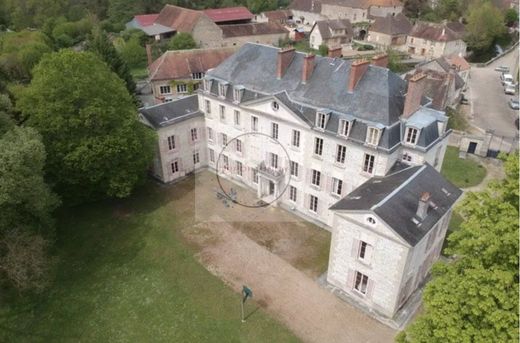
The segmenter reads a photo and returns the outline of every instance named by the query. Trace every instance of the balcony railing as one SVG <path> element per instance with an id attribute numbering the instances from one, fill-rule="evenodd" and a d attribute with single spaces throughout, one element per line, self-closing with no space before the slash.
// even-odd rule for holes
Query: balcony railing
<path id="1" fill-rule="evenodd" d="M 283 169 L 279 168 L 268 167 L 265 163 L 266 162 L 261 162 L 258 166 L 258 172 L 268 177 L 273 179 L 278 180 L 284 176 L 285 172 Z"/>

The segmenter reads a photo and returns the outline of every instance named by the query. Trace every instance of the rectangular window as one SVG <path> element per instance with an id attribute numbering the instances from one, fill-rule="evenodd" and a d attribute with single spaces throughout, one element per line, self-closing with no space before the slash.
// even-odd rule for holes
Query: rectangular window
<path id="1" fill-rule="evenodd" d="M 191 140 L 194 142 L 198 140 L 198 133 L 197 128 L 192 128 L 191 131 Z"/>
<path id="2" fill-rule="evenodd" d="M 214 132 L 212 128 L 209 127 L 207 128 L 208 132 L 208 140 L 213 141 L 214 139 Z"/>
<path id="3" fill-rule="evenodd" d="M 193 162 L 194 164 L 198 164 L 200 161 L 199 152 L 194 152 L 193 155 Z"/>
<path id="4" fill-rule="evenodd" d="M 366 154 L 365 154 L 363 167 L 363 171 L 371 174 L 373 173 L 375 156 L 374 155 Z"/>
<path id="5" fill-rule="evenodd" d="M 317 113 L 316 122 L 316 126 L 321 129 L 325 129 L 326 121 L 326 114 L 322 113 Z"/>
<path id="6" fill-rule="evenodd" d="M 318 198 L 316 196 L 312 195 L 310 195 L 310 204 L 309 209 L 314 212 L 317 212 L 318 206 Z"/>
<path id="7" fill-rule="evenodd" d="M 187 85 L 185 84 L 177 84 L 176 88 L 178 93 L 187 93 Z"/>
<path id="8" fill-rule="evenodd" d="M 174 150 L 176 146 L 175 143 L 175 137 L 176 136 L 172 135 L 167 138 L 168 142 L 168 149 L 170 150 Z"/>
<path id="9" fill-rule="evenodd" d="M 415 144 L 417 143 L 418 131 L 417 129 L 413 128 L 408 128 L 407 130 L 406 139 L 406 143 Z"/>
<path id="10" fill-rule="evenodd" d="M 224 105 L 219 105 L 220 113 L 220 119 L 223 121 L 225 121 L 226 118 L 225 107 Z"/>
<path id="11" fill-rule="evenodd" d="M 234 102 L 240 102 L 241 96 L 241 90 L 239 89 L 234 89 L 233 92 L 233 96 Z"/>
<path id="12" fill-rule="evenodd" d="M 192 73 L 192 79 L 197 80 L 199 80 L 203 78 L 204 77 L 204 73 L 200 72 L 196 73 Z"/>
<path id="13" fill-rule="evenodd" d="M 315 143 L 314 154 L 317 155 L 321 156 L 323 152 L 323 139 L 321 138 L 316 137 L 315 139 Z"/>
<path id="14" fill-rule="evenodd" d="M 242 163 L 238 161 L 236 163 L 236 171 L 237 175 L 242 176 L 243 174 Z"/>
<path id="15" fill-rule="evenodd" d="M 368 281 L 368 276 L 365 275 L 357 271 L 356 272 L 354 288 L 355 290 L 364 295 L 365 295 L 367 291 Z"/>
<path id="16" fill-rule="evenodd" d="M 341 164 L 345 163 L 346 155 L 346 146 L 340 145 L 338 143 L 337 147 L 336 156 L 336 162 Z"/>
<path id="17" fill-rule="evenodd" d="M 321 172 L 313 169 L 312 172 L 311 184 L 319 187 L 321 183 Z"/>
<path id="18" fill-rule="evenodd" d="M 290 170 L 291 176 L 293 176 L 298 177 L 299 173 L 299 166 L 297 162 L 291 161 L 290 164 Z"/>
<path id="19" fill-rule="evenodd" d="M 254 184 L 258 184 L 258 173 L 257 169 L 252 169 L 252 179 Z"/>
<path id="20" fill-rule="evenodd" d="M 299 147 L 300 145 L 300 131 L 296 130 L 292 130 L 292 145 L 295 147 Z"/>
<path id="21" fill-rule="evenodd" d="M 269 153 L 270 155 L 270 166 L 275 169 L 278 168 L 278 155 L 273 153 Z"/>
<path id="22" fill-rule="evenodd" d="M 205 100 L 205 112 L 208 114 L 212 113 L 211 112 L 211 104 L 209 100 Z"/>
<path id="23" fill-rule="evenodd" d="M 359 251 L 358 255 L 359 259 L 364 260 L 366 257 L 367 248 L 368 244 L 366 242 L 362 241 L 361 240 L 359 247 Z"/>
<path id="24" fill-rule="evenodd" d="M 242 152 L 242 143 L 240 139 L 236 139 L 236 151 L 240 153 Z"/>
<path id="25" fill-rule="evenodd" d="M 290 186 L 289 191 L 289 197 L 291 201 L 296 202 L 297 200 L 297 191 L 296 187 L 292 186 Z"/>
<path id="26" fill-rule="evenodd" d="M 203 81 L 204 85 L 204 90 L 207 92 L 209 92 L 211 87 L 211 83 L 210 80 L 205 80 Z"/>
<path id="27" fill-rule="evenodd" d="M 251 129 L 253 132 L 257 132 L 258 130 L 258 117 L 252 116 L 251 117 Z"/>
<path id="28" fill-rule="evenodd" d="M 228 144 L 228 139 L 226 134 L 222 133 L 222 145 L 225 146 Z"/>
<path id="29" fill-rule="evenodd" d="M 277 123 L 272 123 L 271 128 L 271 137 L 274 139 L 278 139 L 278 133 L 279 127 Z"/>
<path id="30" fill-rule="evenodd" d="M 215 161 L 215 154 L 214 150 L 210 149 L 209 150 L 209 157 L 210 161 L 214 163 Z"/>
<path id="31" fill-rule="evenodd" d="M 219 96 L 224 97 L 225 97 L 226 90 L 226 86 L 224 84 L 220 83 L 219 82 L 219 86 L 218 88 L 219 92 Z"/>
<path id="32" fill-rule="evenodd" d="M 167 86 L 160 86 L 160 94 L 170 94 L 171 92 L 171 88 L 168 84 Z"/>
<path id="33" fill-rule="evenodd" d="M 234 112 L 234 125 L 236 126 L 240 126 L 241 118 L 240 111 L 236 110 Z"/>
<path id="34" fill-rule="evenodd" d="M 171 169 L 172 173 L 174 173 L 179 172 L 179 168 L 178 161 L 175 161 L 171 163 Z"/>
<path id="35" fill-rule="evenodd" d="M 379 134 L 379 129 L 375 128 L 368 128 L 366 140 L 367 143 L 371 145 L 376 145 L 378 144 Z"/>
<path id="36" fill-rule="evenodd" d="M 340 121 L 339 130 L 338 134 L 345 137 L 348 137 L 350 125 L 350 122 L 346 120 L 341 119 Z"/>
<path id="37" fill-rule="evenodd" d="M 223 155 L 223 164 L 224 170 L 229 171 L 229 160 L 227 156 L 225 155 Z"/>
<path id="38" fill-rule="evenodd" d="M 342 193 L 343 185 L 343 181 L 339 179 L 335 178 L 332 178 L 332 193 L 336 195 L 341 195 Z"/>

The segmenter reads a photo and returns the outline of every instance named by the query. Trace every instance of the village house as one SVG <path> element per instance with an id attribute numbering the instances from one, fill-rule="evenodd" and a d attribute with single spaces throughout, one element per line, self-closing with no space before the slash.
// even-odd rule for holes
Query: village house
<path id="1" fill-rule="evenodd" d="M 412 28 L 412 25 L 406 16 L 401 13 L 394 15 L 389 14 L 384 17 L 377 17 L 371 25 L 370 23 L 369 31 L 366 40 L 375 45 L 382 48 L 387 48 L 389 47 L 396 48 L 406 43 L 407 36 L 410 32 Z"/>
<path id="2" fill-rule="evenodd" d="M 347 43 L 350 43 L 354 34 L 351 23 L 346 19 L 341 20 L 335 20 L 317 21 L 311 30 L 309 37 L 310 48 L 317 49 L 322 45 L 324 45 L 330 48 L 340 46 Z"/>
<path id="3" fill-rule="evenodd" d="M 362 306 L 391 318 L 422 283 L 432 264 L 439 256 L 453 205 L 461 192 L 439 174 L 448 140 L 447 117 L 443 112 L 431 108 L 431 101 L 423 95 L 425 75 L 419 74 L 406 81 L 387 69 L 388 56 L 382 55 L 369 60 L 349 61 L 300 53 L 291 48 L 284 49 L 249 43 L 205 75 L 202 86 L 195 95 L 140 110 L 140 120 L 158 133 L 158 150 L 152 171 L 153 175 L 163 182 L 171 182 L 201 168 L 209 168 L 242 187 L 256 192 L 260 200 L 289 210 L 333 232 L 327 280 Z"/>
<path id="4" fill-rule="evenodd" d="M 467 84 L 471 67 L 469 63 L 462 57 L 457 55 L 453 55 L 449 56 L 445 56 L 437 58 L 433 60 L 424 62 L 417 65 L 415 69 L 429 70 L 433 70 L 439 72 L 447 73 L 451 70 L 454 70 L 462 79 L 464 84 Z"/>
<path id="5" fill-rule="evenodd" d="M 427 59 L 433 59 L 443 56 L 454 55 L 465 56 L 467 47 L 463 39 L 463 32 L 454 30 L 452 25 L 445 23 L 417 22 L 413 27 L 408 36 L 405 44 L 401 49 L 406 52 L 415 57 L 423 57 Z"/>
<path id="6" fill-rule="evenodd" d="M 199 88 L 199 84 L 204 77 L 207 71 L 217 66 L 236 51 L 236 48 L 210 48 L 206 49 L 200 49 L 168 51 L 162 54 L 159 58 L 152 62 L 149 62 L 149 80 L 153 94 L 157 102 L 166 102 L 174 99 L 192 94 Z"/>
<path id="7" fill-rule="evenodd" d="M 320 20 L 341 19 L 347 19 L 352 23 L 368 22 L 378 17 L 386 17 L 388 14 L 395 15 L 402 12 L 403 8 L 403 4 L 398 0 L 293 0 L 289 6 L 292 12 L 295 21 L 307 27 L 312 27 L 314 23 Z"/>
<path id="8" fill-rule="evenodd" d="M 141 16 L 136 16 L 127 26 L 141 29 L 148 35 L 158 40 L 172 37 L 177 32 L 189 33 L 200 48 L 211 48 L 218 47 L 239 46 L 249 41 L 273 45 L 278 45 L 279 41 L 287 38 L 288 32 L 283 26 L 277 23 L 251 23 L 253 16 L 245 7 L 236 7 L 216 9 L 210 9 L 199 11 L 171 5 L 166 5 L 150 24 L 153 16 L 147 17 L 145 21 Z M 140 23 L 148 25 L 143 27 Z"/>
<path id="9" fill-rule="evenodd" d="M 285 9 L 281 9 L 279 10 L 267 11 L 263 12 L 258 15 L 255 15 L 255 21 L 260 22 L 272 22 L 280 24 L 285 25 L 292 23 L 293 19 L 293 15 L 291 10 Z"/>

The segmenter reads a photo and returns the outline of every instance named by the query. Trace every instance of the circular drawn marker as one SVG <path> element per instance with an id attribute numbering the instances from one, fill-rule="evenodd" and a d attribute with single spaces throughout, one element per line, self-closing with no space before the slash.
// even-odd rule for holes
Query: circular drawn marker
<path id="1" fill-rule="evenodd" d="M 290 175 L 288 172 L 291 160 L 287 151 L 283 145 L 277 140 L 266 134 L 257 132 L 248 132 L 239 135 L 233 138 L 223 147 L 218 156 L 216 163 L 216 175 L 219 186 L 227 200 L 239 205 L 250 208 L 256 208 L 265 207 L 278 200 L 286 191 L 289 185 Z M 286 157 L 289 164 L 286 169 L 284 175 L 282 175 L 283 179 L 278 181 L 279 186 L 278 189 L 279 191 L 276 197 L 267 202 L 260 199 L 256 199 L 256 203 L 246 203 L 244 199 L 240 199 L 228 189 L 227 191 L 221 182 L 221 174 L 220 164 L 225 152 L 228 147 L 233 146 L 238 139 L 242 139 L 248 136 L 262 143 L 260 147 L 259 145 L 261 155 L 268 151 L 265 150 L 270 144 L 274 147 L 279 147 L 278 150 L 282 150 Z M 273 168 L 267 168 L 262 173 L 271 170 Z M 285 170 L 282 168 L 277 168 L 277 170 Z M 255 168 L 259 171 L 259 166 Z M 258 175 L 262 172 L 258 171 Z"/>

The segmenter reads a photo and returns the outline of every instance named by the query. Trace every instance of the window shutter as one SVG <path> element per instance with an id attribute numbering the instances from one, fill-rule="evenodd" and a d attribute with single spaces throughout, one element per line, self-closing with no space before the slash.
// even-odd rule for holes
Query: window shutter
<path id="1" fill-rule="evenodd" d="M 358 257 L 359 244 L 359 240 L 354 238 L 352 242 L 351 257 L 356 258 Z"/>
<path id="2" fill-rule="evenodd" d="M 372 245 L 368 244 L 367 244 L 365 252 L 365 260 L 367 263 L 371 263 L 372 256 L 373 250 L 374 250 Z"/>
<path id="3" fill-rule="evenodd" d="M 374 281 L 370 278 L 368 278 L 367 288 L 366 297 L 368 299 L 372 299 L 373 292 L 374 286 Z"/>
<path id="4" fill-rule="evenodd" d="M 354 270 L 349 268 L 348 270 L 347 277 L 347 283 L 346 285 L 348 289 L 352 289 L 354 288 L 355 276 L 355 272 Z"/>

